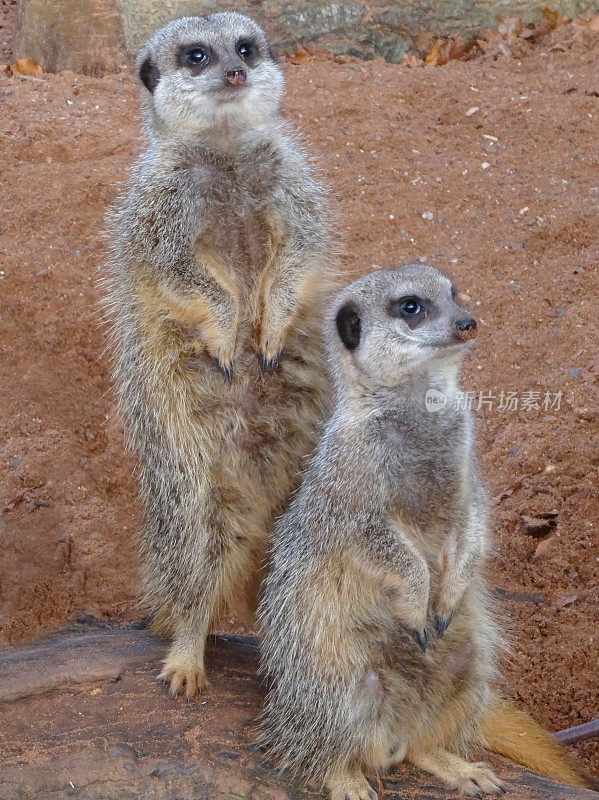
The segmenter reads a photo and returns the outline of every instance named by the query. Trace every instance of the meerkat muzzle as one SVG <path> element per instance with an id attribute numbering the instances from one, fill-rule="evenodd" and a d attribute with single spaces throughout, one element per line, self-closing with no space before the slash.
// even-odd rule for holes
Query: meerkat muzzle
<path id="1" fill-rule="evenodd" d="M 244 85 L 247 80 L 247 74 L 244 68 L 239 67 L 239 68 L 226 69 L 225 74 L 225 82 L 230 85 L 235 87 Z"/>
<path id="2" fill-rule="evenodd" d="M 475 319 L 471 317 L 469 317 L 456 321 L 455 325 L 457 337 L 460 341 L 465 341 L 476 338 L 477 334 L 477 323 Z"/>

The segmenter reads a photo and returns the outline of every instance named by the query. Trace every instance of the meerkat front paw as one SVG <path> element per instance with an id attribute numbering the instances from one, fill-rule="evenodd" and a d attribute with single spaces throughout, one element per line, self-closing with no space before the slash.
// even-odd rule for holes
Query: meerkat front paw
<path id="1" fill-rule="evenodd" d="M 377 800 L 378 795 L 370 785 L 361 771 L 356 772 L 338 776 L 327 781 L 327 787 L 330 792 L 330 796 L 331 800 Z"/>
<path id="2" fill-rule="evenodd" d="M 416 601 L 411 602 L 402 596 L 401 598 L 397 598 L 394 604 L 394 611 L 397 618 L 408 630 L 423 652 L 425 652 L 428 646 L 430 638 L 430 632 L 427 626 L 427 598 L 423 596 Z"/>
<path id="3" fill-rule="evenodd" d="M 281 354 L 281 348 L 274 350 L 269 347 L 267 342 L 264 350 L 260 352 L 259 356 L 261 369 L 267 374 L 271 374 L 274 373 L 280 362 Z"/>
<path id="4" fill-rule="evenodd" d="M 411 633 L 414 639 L 417 643 L 421 649 L 423 653 L 426 652 L 429 642 L 429 630 L 425 627 L 421 629 L 410 628 Z"/>
<path id="5" fill-rule="evenodd" d="M 196 698 L 197 696 L 207 684 L 206 674 L 203 665 L 198 664 L 192 660 L 180 659 L 170 654 L 165 660 L 163 669 L 156 680 L 169 685 L 169 690 L 173 697 L 184 693 L 188 702 Z"/>
<path id="6" fill-rule="evenodd" d="M 233 360 L 226 361 L 222 361 L 220 357 L 214 355 L 212 359 L 214 364 L 220 371 L 224 377 L 227 382 L 231 382 L 233 377 L 234 364 Z"/>

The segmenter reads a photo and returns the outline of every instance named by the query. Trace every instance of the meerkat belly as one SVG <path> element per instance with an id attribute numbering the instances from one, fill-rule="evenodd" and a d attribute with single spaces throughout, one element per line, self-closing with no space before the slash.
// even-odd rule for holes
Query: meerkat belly
<path id="1" fill-rule="evenodd" d="M 276 225 L 274 212 L 266 206 L 257 208 L 244 206 L 232 199 L 220 217 L 212 216 L 194 245 L 197 257 L 219 265 L 227 274 L 236 290 L 239 303 L 239 322 L 238 339 L 243 346 L 249 344 L 259 322 L 260 311 L 258 294 L 262 275 L 272 262 L 275 255 L 274 232 Z"/>
<path id="2" fill-rule="evenodd" d="M 378 678 L 392 708 L 399 727 L 408 738 L 419 735 L 442 711 L 452 700 L 461 698 L 461 711 L 467 719 L 475 715 L 477 702 L 483 709 L 486 699 L 487 685 L 492 672 L 490 634 L 485 633 L 483 619 L 480 615 L 477 602 L 467 600 L 462 614 L 454 620 L 442 638 L 434 638 L 424 653 L 416 646 L 408 633 L 397 629 L 386 638 L 377 655 L 373 650 L 371 670 Z"/>

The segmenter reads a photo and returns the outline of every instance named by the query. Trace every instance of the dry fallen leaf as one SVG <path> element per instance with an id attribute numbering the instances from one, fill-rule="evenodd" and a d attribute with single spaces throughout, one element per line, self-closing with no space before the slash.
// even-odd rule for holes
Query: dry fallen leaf
<path id="1" fill-rule="evenodd" d="M 443 52 L 444 43 L 442 39 L 437 39 L 434 45 L 425 58 L 425 64 L 433 66 L 440 66 L 448 62 L 444 57 Z"/>
<path id="2" fill-rule="evenodd" d="M 552 29 L 570 22 L 570 18 L 563 16 L 557 11 L 552 11 L 546 6 L 542 6 L 541 9 L 543 16 L 548 22 L 551 25 Z"/>
<path id="3" fill-rule="evenodd" d="M 560 16 L 558 11 L 552 11 L 546 6 L 542 6 L 541 9 L 543 16 L 551 26 L 554 30 L 557 26 Z"/>
<path id="4" fill-rule="evenodd" d="M 30 77 L 41 77 L 43 73 L 42 68 L 36 62 L 29 58 L 20 58 L 11 67 L 12 71 Z"/>
<path id="5" fill-rule="evenodd" d="M 298 45 L 295 54 L 289 59 L 290 63 L 298 65 L 311 62 L 312 58 L 306 49 L 300 45 Z"/>
<path id="6" fill-rule="evenodd" d="M 466 60 L 472 57 L 476 51 L 476 46 L 472 43 L 466 43 L 459 34 L 456 36 L 451 36 L 446 39 L 437 39 L 434 45 L 426 57 L 425 61 L 426 65 L 441 66 L 452 60 Z"/>
<path id="7" fill-rule="evenodd" d="M 592 17 L 587 26 L 589 29 L 595 32 L 599 32 L 599 14 L 593 17 Z"/>
<path id="8" fill-rule="evenodd" d="M 411 68 L 418 67 L 424 65 L 424 61 L 418 57 L 414 55 L 408 55 L 406 52 L 403 57 L 403 62 L 404 66 Z"/>
<path id="9" fill-rule="evenodd" d="M 500 16 L 498 18 L 498 32 L 500 36 L 506 39 L 510 43 L 521 35 L 524 27 L 523 21 L 518 17 L 510 16 L 512 17 Z"/>

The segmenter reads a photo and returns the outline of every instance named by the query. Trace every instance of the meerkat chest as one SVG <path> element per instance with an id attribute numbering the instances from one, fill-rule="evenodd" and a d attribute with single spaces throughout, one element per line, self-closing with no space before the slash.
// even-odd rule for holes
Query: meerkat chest
<path id="1" fill-rule="evenodd" d="M 276 186 L 254 175 L 251 180 L 244 174 L 217 175 L 208 195 L 204 195 L 204 212 L 200 221 L 196 244 L 196 251 L 207 253 L 225 267 L 242 284 L 253 284 L 259 274 L 273 257 L 284 237 L 282 220 L 275 203 Z"/>

